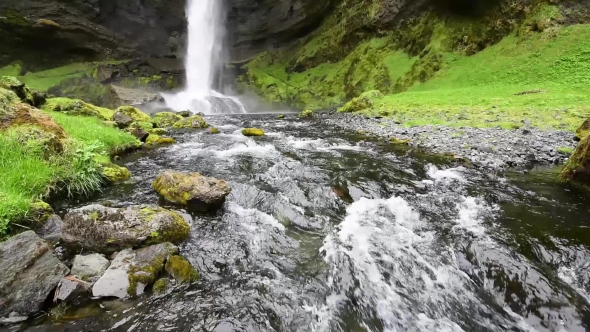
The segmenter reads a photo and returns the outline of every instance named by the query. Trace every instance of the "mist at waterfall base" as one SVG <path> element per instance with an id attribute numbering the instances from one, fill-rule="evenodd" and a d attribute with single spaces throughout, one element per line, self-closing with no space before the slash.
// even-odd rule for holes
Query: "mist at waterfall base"
<path id="1" fill-rule="evenodd" d="M 234 113 L 246 113 L 244 106 L 237 97 L 227 96 L 212 89 L 215 75 L 219 69 L 223 36 L 221 25 L 221 4 L 215 0 L 190 0 L 187 5 L 188 33 L 188 47 L 185 58 L 186 78 L 186 86 L 184 90 L 173 94 L 162 94 L 167 107 L 177 111 L 189 110 L 194 113 L 201 112 L 205 114 Z"/>

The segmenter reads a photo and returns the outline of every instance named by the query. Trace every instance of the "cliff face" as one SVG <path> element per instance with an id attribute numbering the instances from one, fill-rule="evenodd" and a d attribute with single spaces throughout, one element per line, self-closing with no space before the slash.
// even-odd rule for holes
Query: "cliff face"
<path id="1" fill-rule="evenodd" d="M 106 0 L 3 0 L 0 4 L 0 38 L 3 44 L 0 50 L 0 66 L 16 60 L 21 60 L 33 69 L 56 66 L 72 62 L 109 58 L 127 58 L 135 55 L 150 54 L 163 54 L 167 52 L 166 42 L 173 31 L 181 31 L 185 23 L 184 12 L 185 0 L 144 0 L 128 1 Z"/>

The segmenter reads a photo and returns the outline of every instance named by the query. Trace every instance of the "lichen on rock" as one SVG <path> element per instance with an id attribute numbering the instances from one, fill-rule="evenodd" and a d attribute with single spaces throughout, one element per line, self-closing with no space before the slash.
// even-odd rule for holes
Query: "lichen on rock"
<path id="1" fill-rule="evenodd" d="M 241 131 L 244 136 L 264 136 L 264 134 L 265 134 L 263 130 L 258 128 L 245 128 Z"/>
<path id="2" fill-rule="evenodd" d="M 155 126 L 159 128 L 172 127 L 174 124 L 183 119 L 183 117 L 177 114 L 170 112 L 161 112 L 156 114 L 155 114 L 153 118 L 152 117 L 152 122 Z"/>
<path id="3" fill-rule="evenodd" d="M 100 205 L 91 205 L 69 211 L 64 218 L 64 225 L 62 229 L 62 239 L 65 244 L 74 247 L 107 254 L 130 247 L 138 247 L 165 242 L 180 243 L 188 237 L 190 230 L 188 223 L 176 212 L 152 205 L 131 206 L 126 208 L 111 208 Z"/>
<path id="4" fill-rule="evenodd" d="M 198 281 L 199 275 L 197 271 L 186 258 L 178 255 L 174 255 L 169 258 L 166 263 L 165 269 L 177 282 L 182 283 L 189 283 Z"/>
<path id="5" fill-rule="evenodd" d="M 177 129 L 191 129 L 206 128 L 210 126 L 205 122 L 205 121 L 202 116 L 198 115 L 192 115 L 192 116 L 184 118 L 181 120 L 176 122 L 172 127 L 172 128 Z"/>
<path id="6" fill-rule="evenodd" d="M 167 171 L 157 177 L 153 185 L 154 190 L 162 197 L 166 200 L 172 203 L 186 205 L 197 210 L 208 211 L 218 209 L 224 202 L 226 197 L 231 191 L 231 189 L 224 180 L 204 176 L 199 173 L 187 173 L 189 174 Z"/>

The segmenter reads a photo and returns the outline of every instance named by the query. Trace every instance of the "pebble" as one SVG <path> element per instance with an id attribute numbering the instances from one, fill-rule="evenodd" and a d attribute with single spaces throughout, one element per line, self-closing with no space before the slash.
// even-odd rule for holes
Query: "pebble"
<path id="1" fill-rule="evenodd" d="M 524 168 L 533 165 L 546 165 L 561 164 L 568 160 L 569 155 L 557 152 L 560 147 L 566 147 L 575 148 L 574 133 L 562 130 L 541 130 L 530 127 L 519 130 L 502 129 L 498 127 L 492 128 L 451 127 L 436 125 L 429 125 L 406 128 L 392 120 L 362 117 L 350 114 L 336 113 L 320 120 L 326 124 L 355 132 L 362 130 L 379 137 L 389 139 L 393 137 L 403 140 L 408 139 L 411 146 L 422 148 L 435 153 L 453 153 L 457 158 L 464 157 L 476 166 L 488 169 L 499 170 L 510 168 Z M 526 119 L 523 123 L 528 126 Z"/>

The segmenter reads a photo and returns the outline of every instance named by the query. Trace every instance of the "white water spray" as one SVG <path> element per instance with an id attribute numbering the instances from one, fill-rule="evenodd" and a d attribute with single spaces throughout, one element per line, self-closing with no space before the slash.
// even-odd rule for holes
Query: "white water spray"
<path id="1" fill-rule="evenodd" d="M 245 109 L 237 98 L 225 96 L 212 89 L 214 78 L 220 63 L 221 51 L 222 29 L 220 25 L 221 19 L 221 5 L 219 0 L 189 0 L 187 5 L 188 33 L 188 46 L 185 59 L 186 77 L 186 89 L 176 94 L 163 95 L 167 106 L 177 111 L 189 110 L 194 113 L 201 112 L 206 114 L 239 112 L 244 113 Z"/>

